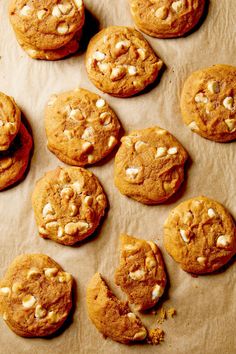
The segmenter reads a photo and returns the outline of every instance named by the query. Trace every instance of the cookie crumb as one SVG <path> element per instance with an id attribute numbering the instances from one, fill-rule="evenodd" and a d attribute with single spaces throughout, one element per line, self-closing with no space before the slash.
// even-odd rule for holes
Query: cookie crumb
<path id="1" fill-rule="evenodd" d="M 161 324 L 166 320 L 167 316 L 166 310 L 162 307 L 160 311 L 160 315 L 159 313 L 160 318 L 158 319 L 158 323 Z"/>
<path id="2" fill-rule="evenodd" d="M 170 317 L 172 318 L 177 315 L 175 314 L 177 313 L 175 308 L 169 308 L 167 311 L 168 316 L 170 319 Z"/>
<path id="3" fill-rule="evenodd" d="M 159 328 L 157 328 L 149 330 L 148 334 L 147 341 L 148 344 L 157 345 L 164 341 L 164 338 L 165 334 L 163 330 Z"/>

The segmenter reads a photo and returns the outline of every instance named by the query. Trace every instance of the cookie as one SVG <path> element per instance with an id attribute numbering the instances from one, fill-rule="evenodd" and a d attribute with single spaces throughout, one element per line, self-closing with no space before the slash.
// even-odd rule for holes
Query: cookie
<path id="1" fill-rule="evenodd" d="M 227 65 L 214 65 L 214 66 L 197 71 L 191 74 L 186 81 L 183 88 L 181 99 L 181 110 L 184 123 L 194 132 L 205 138 L 219 142 L 228 142 L 236 139 L 236 67 Z"/>
<path id="2" fill-rule="evenodd" d="M 124 344 L 128 344 L 139 341 L 143 341 L 147 337 L 147 332 L 141 321 L 130 309 L 127 303 L 121 302 L 111 291 L 99 273 L 96 273 L 92 278 L 88 284 L 86 297 L 88 314 L 90 319 L 95 326 L 105 337 L 109 337 L 113 340 Z"/>
<path id="3" fill-rule="evenodd" d="M 122 143 L 115 157 L 115 184 L 121 193 L 138 201 L 145 204 L 156 204 L 164 202 L 177 191 L 184 179 L 184 165 L 188 157 L 187 153 L 179 142 L 167 131 L 156 126 L 157 127 L 148 128 L 141 130 L 134 131 L 127 136 L 121 139 Z"/>
<path id="4" fill-rule="evenodd" d="M 136 94 L 141 91 L 147 86 L 155 81 L 163 64 L 163 63 L 156 55 L 153 50 L 143 36 L 133 28 L 117 26 L 112 26 L 104 29 L 94 36 L 89 43 L 86 55 L 86 67 L 89 78 L 98 89 L 117 97 L 128 97 Z"/>
<path id="5" fill-rule="evenodd" d="M 151 241 L 147 241 L 139 239 L 126 235 L 121 235 L 121 255 L 120 264 L 115 273 L 115 282 L 126 294 L 130 303 L 134 304 L 137 310 L 146 310 L 156 305 L 160 297 L 163 295 L 166 283 L 166 277 L 164 265 L 161 253 L 159 249 L 155 243 Z"/>
<path id="6" fill-rule="evenodd" d="M 64 272 L 62 268 L 53 260 L 48 256 L 41 254 L 25 254 L 17 257 L 9 267 L 5 276 L 0 282 L 0 312 L 7 325 L 18 335 L 25 337 L 45 337 L 57 331 L 62 325 L 68 316 L 72 306 L 72 291 L 73 277 L 68 273 Z"/>
<path id="7" fill-rule="evenodd" d="M 98 226 L 107 206 L 107 201 L 103 190 L 97 178 L 90 171 L 77 167 L 58 167 L 57 169 L 46 173 L 36 184 L 32 197 L 32 202 L 39 233 L 41 237 L 53 240 L 64 245 L 72 245 L 86 238 L 92 234 Z"/>
<path id="8" fill-rule="evenodd" d="M 8 150 L 0 152 L 0 190 L 4 189 L 11 185 L 12 185 L 21 180 L 28 166 L 31 152 L 33 144 L 33 141 L 31 136 L 23 124 L 21 123 L 19 132 Z"/>
<path id="9" fill-rule="evenodd" d="M 43 0 L 39 1 L 29 0 L 12 0 L 9 7 L 9 14 L 11 23 L 16 34 L 24 38 L 25 43 L 34 48 L 41 50 L 54 50 L 66 45 L 82 27 L 84 23 L 84 5 L 82 0 Z"/>
<path id="10" fill-rule="evenodd" d="M 75 89 L 75 90 L 51 96 L 45 111 L 45 125 L 48 142 L 47 146 L 60 160 L 71 165 L 82 166 L 95 163 L 102 159 L 111 152 L 118 142 L 120 126 L 119 122 L 115 114 L 105 101 L 98 95 L 84 89 Z"/>
<path id="11" fill-rule="evenodd" d="M 21 118 L 21 112 L 13 98 L 4 94 L 4 93 L 0 92 L 0 151 L 4 151 L 7 150 L 16 136 L 20 128 Z"/>
<path id="12" fill-rule="evenodd" d="M 77 32 L 74 36 L 68 43 L 61 47 L 57 49 L 51 50 L 40 50 L 29 45 L 24 42 L 24 39 L 21 39 L 21 37 L 17 35 L 16 36 L 19 44 L 32 59 L 44 60 L 48 60 L 53 61 L 62 59 L 71 55 L 78 51 L 80 47 L 80 41 L 82 33 L 82 30 L 81 30 Z"/>
<path id="13" fill-rule="evenodd" d="M 171 38 L 183 36 L 197 25 L 203 14 L 206 2 L 205 0 L 180 0 L 176 1 L 172 0 L 129 0 L 131 12 L 136 25 L 142 31 L 151 36 L 159 38 Z"/>
<path id="14" fill-rule="evenodd" d="M 236 252 L 236 233 L 235 224 L 231 216 L 225 208 L 217 202 L 206 197 L 200 196 L 183 202 L 171 211 L 165 223 L 164 230 L 164 245 L 167 251 L 180 266 L 187 272 L 198 274 L 210 273 L 218 269 L 227 263 L 233 256 Z"/>

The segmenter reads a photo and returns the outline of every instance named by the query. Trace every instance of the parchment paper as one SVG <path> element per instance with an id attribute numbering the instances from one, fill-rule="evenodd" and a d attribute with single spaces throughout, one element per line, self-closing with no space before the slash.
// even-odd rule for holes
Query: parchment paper
<path id="1" fill-rule="evenodd" d="M 30 170 L 25 180 L 19 186 L 0 193 L 0 277 L 4 274 L 11 261 L 19 254 L 41 252 L 50 256 L 62 265 L 66 271 L 71 272 L 76 280 L 76 303 L 72 321 L 58 336 L 48 339 L 24 339 L 11 332 L 1 319 L 0 324 L 0 354 L 19 354 L 101 353 L 112 354 L 148 353 L 171 354 L 229 354 L 236 353 L 235 319 L 236 315 L 236 270 L 234 261 L 223 271 L 216 274 L 194 278 L 181 270 L 162 248 L 163 224 L 170 210 L 183 200 L 202 194 L 213 198 L 224 204 L 236 219 L 235 162 L 236 143 L 221 144 L 208 141 L 190 132 L 182 123 L 179 106 L 180 93 L 184 80 L 192 71 L 217 63 L 236 65 L 235 19 L 236 15 L 236 0 L 211 0 L 208 13 L 201 27 L 186 38 L 167 40 L 160 40 L 145 36 L 166 64 L 166 69 L 158 85 L 150 91 L 137 97 L 126 99 L 115 98 L 102 94 L 119 116 L 125 131 L 157 125 L 169 129 L 182 143 L 191 156 L 185 182 L 177 196 L 164 205 L 149 207 L 122 196 L 115 188 L 113 182 L 113 157 L 91 169 L 103 184 L 110 202 L 110 209 L 101 227 L 95 236 L 77 247 L 66 247 L 38 237 L 31 205 L 31 196 L 36 180 L 42 176 L 44 172 L 63 164 L 46 149 L 46 139 L 44 131 L 43 114 L 45 104 L 50 94 L 71 89 L 80 86 L 101 94 L 89 81 L 84 67 L 84 54 L 78 54 L 72 58 L 57 62 L 41 62 L 30 59 L 17 44 L 7 16 L 7 0 L 0 0 L 0 90 L 15 97 L 33 131 L 35 147 Z M 119 261 L 119 235 L 122 231 L 147 240 L 156 240 L 163 253 L 169 276 L 169 285 L 162 304 L 166 307 L 175 306 L 178 316 L 165 322 L 162 327 L 166 333 L 165 342 L 159 346 L 141 345 L 125 346 L 102 337 L 88 319 L 86 311 L 85 292 L 87 282 L 96 271 L 100 271 L 115 291 L 123 297 L 125 296 L 114 286 L 113 279 L 114 271 Z M 85 0 L 89 20 L 86 30 L 94 28 L 98 20 L 100 28 L 110 25 L 133 25 L 127 0 Z M 156 325 L 156 316 L 145 315 L 141 318 L 148 327 Z"/>

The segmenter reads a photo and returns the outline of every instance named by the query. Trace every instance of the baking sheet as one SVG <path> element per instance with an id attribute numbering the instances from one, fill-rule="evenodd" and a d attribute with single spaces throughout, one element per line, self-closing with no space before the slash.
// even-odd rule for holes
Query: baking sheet
<path id="1" fill-rule="evenodd" d="M 186 177 L 186 181 L 175 198 L 163 205 L 150 207 L 140 204 L 121 195 L 115 188 L 113 182 L 113 158 L 90 169 L 97 175 L 104 186 L 110 202 L 110 209 L 98 233 L 91 239 L 77 247 L 67 247 L 40 238 L 37 234 L 30 199 L 35 182 L 46 171 L 63 164 L 46 149 L 46 139 L 44 131 L 43 114 L 45 104 L 50 94 L 71 89 L 79 86 L 100 93 L 89 81 L 84 67 L 84 54 L 79 54 L 69 59 L 57 62 L 41 62 L 30 59 L 18 46 L 8 20 L 7 11 L 8 0 L 0 0 L 0 90 L 15 97 L 33 131 L 35 147 L 30 170 L 25 180 L 19 185 L 0 194 L 0 267 L 0 277 L 4 274 L 9 264 L 20 253 L 42 252 L 50 256 L 62 265 L 65 270 L 72 273 L 76 280 L 76 305 L 72 320 L 61 334 L 51 339 L 24 339 L 11 332 L 1 319 L 0 324 L 0 354 L 18 354 L 103 353 L 116 354 L 145 353 L 174 354 L 230 354 L 236 352 L 235 320 L 236 316 L 236 267 L 234 260 L 224 271 L 217 274 L 194 278 L 181 270 L 163 249 L 162 237 L 163 233 L 163 224 L 170 210 L 183 200 L 202 194 L 213 198 L 224 204 L 236 219 L 235 162 L 236 143 L 221 144 L 208 141 L 190 132 L 182 123 L 179 106 L 180 93 L 184 80 L 192 71 L 217 63 L 236 65 L 235 48 L 235 31 L 236 5 L 235 0 L 211 0 L 208 14 L 201 27 L 191 35 L 180 39 L 160 40 L 145 36 L 166 64 L 166 69 L 158 86 L 143 95 L 127 99 L 120 99 L 102 95 L 110 104 L 117 113 L 126 132 L 136 129 L 157 125 L 167 129 L 177 137 L 188 151 L 191 157 Z M 125 346 L 102 337 L 88 319 L 86 311 L 85 292 L 87 282 L 96 271 L 100 271 L 114 290 L 113 275 L 119 260 L 119 235 L 122 231 L 147 240 L 156 240 L 162 250 L 169 276 L 169 284 L 163 303 L 166 308 L 173 306 L 177 311 L 177 316 L 165 322 L 162 327 L 166 333 L 165 342 L 159 346 L 141 345 Z M 95 29 L 99 23 L 100 28 L 110 25 L 133 25 L 127 0 L 85 0 L 88 21 L 87 29 Z M 156 316 L 142 316 L 144 323 L 150 327 L 156 324 Z M 117 287 L 115 292 L 123 296 Z"/>

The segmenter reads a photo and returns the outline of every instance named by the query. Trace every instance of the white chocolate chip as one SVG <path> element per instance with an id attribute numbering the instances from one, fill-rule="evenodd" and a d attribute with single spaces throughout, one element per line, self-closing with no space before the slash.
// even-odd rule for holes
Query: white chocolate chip
<path id="1" fill-rule="evenodd" d="M 42 213 L 42 214 L 44 218 L 49 214 L 54 214 L 54 211 L 51 204 L 49 203 L 47 203 L 44 207 Z"/>
<path id="2" fill-rule="evenodd" d="M 208 210 L 208 216 L 211 218 L 215 217 L 217 215 L 214 209 L 210 208 Z"/>
<path id="3" fill-rule="evenodd" d="M 108 112 L 104 112 L 100 114 L 100 118 L 103 125 L 104 126 L 108 126 L 111 122 L 112 119 L 110 113 Z"/>
<path id="4" fill-rule="evenodd" d="M 11 290 L 9 287 L 4 287 L 0 288 L 0 293 L 5 296 L 8 296 L 10 294 Z"/>
<path id="5" fill-rule="evenodd" d="M 91 154 L 89 154 L 88 157 L 88 163 L 91 163 L 89 164 L 93 163 L 94 159 L 94 156 Z"/>
<path id="6" fill-rule="evenodd" d="M 83 5 L 83 1 L 81 0 L 73 0 L 79 10 Z"/>
<path id="7" fill-rule="evenodd" d="M 188 225 L 189 224 L 190 224 L 193 218 L 193 214 L 189 211 L 185 213 L 183 217 L 183 223 Z"/>
<path id="8" fill-rule="evenodd" d="M 104 74 L 106 74 L 109 68 L 109 65 L 106 63 L 102 63 L 98 62 L 97 65 L 100 71 Z"/>
<path id="9" fill-rule="evenodd" d="M 39 20 L 42 20 L 45 16 L 47 12 L 45 11 L 47 10 L 40 10 L 37 12 L 37 16 Z"/>
<path id="10" fill-rule="evenodd" d="M 64 34 L 68 33 L 69 29 L 69 26 L 65 23 L 61 23 L 63 24 L 59 24 L 58 28 L 57 26 L 57 31 L 58 33 L 63 35 Z"/>
<path id="11" fill-rule="evenodd" d="M 94 129 L 91 127 L 89 127 L 85 129 L 83 135 L 80 137 L 84 140 L 86 140 L 91 139 L 94 135 Z"/>
<path id="12" fill-rule="evenodd" d="M 163 20 L 165 20 L 168 16 L 168 9 L 164 6 L 163 6 L 159 8 L 155 11 L 155 16 L 160 19 Z"/>
<path id="13" fill-rule="evenodd" d="M 64 231 L 62 227 L 59 227 L 58 230 L 57 234 L 58 238 L 60 238 L 64 236 Z"/>
<path id="14" fill-rule="evenodd" d="M 126 176 L 132 179 L 135 179 L 137 176 L 140 170 L 140 168 L 138 167 L 130 167 L 126 169 Z"/>
<path id="15" fill-rule="evenodd" d="M 133 321 L 136 320 L 136 315 L 134 313 L 130 312 L 126 315 L 130 318 L 129 319 Z"/>
<path id="16" fill-rule="evenodd" d="M 36 276 L 40 275 L 41 273 L 39 269 L 34 267 L 30 269 L 27 274 L 27 279 L 30 279 L 35 277 Z"/>
<path id="17" fill-rule="evenodd" d="M 236 127 L 236 119 L 227 119 L 226 118 L 225 123 L 227 126 L 230 132 L 231 132 L 235 131 Z"/>
<path id="18" fill-rule="evenodd" d="M 47 278 L 51 278 L 56 276 L 58 272 L 58 269 L 56 268 L 45 268 L 44 271 L 44 273 Z"/>
<path id="19" fill-rule="evenodd" d="M 203 93 L 198 93 L 195 97 L 195 102 L 198 103 L 204 103 L 204 104 L 208 103 L 208 98 L 206 96 L 205 97 Z"/>
<path id="20" fill-rule="evenodd" d="M 62 14 L 60 10 L 58 5 L 57 5 L 53 7 L 52 12 L 52 16 L 55 17 L 60 18 Z"/>
<path id="21" fill-rule="evenodd" d="M 233 97 L 227 96 L 229 97 L 226 97 L 223 101 L 223 105 L 226 109 L 231 110 L 233 109 Z"/>
<path id="22" fill-rule="evenodd" d="M 72 278 L 71 274 L 70 274 L 66 272 L 61 272 L 58 277 L 58 279 L 60 283 L 69 282 L 73 279 Z"/>
<path id="23" fill-rule="evenodd" d="M 174 11 L 178 13 L 179 12 L 183 9 L 183 1 L 181 0 L 177 1 L 174 1 L 171 6 Z"/>
<path id="24" fill-rule="evenodd" d="M 82 192 L 82 185 L 78 182 L 74 182 L 72 186 L 75 192 L 79 194 Z"/>
<path id="25" fill-rule="evenodd" d="M 157 265 L 155 258 L 153 257 L 148 256 L 145 261 L 145 264 L 148 270 L 152 269 L 153 268 Z"/>
<path id="26" fill-rule="evenodd" d="M 167 150 L 167 148 L 165 147 L 161 147 L 157 148 L 156 156 L 154 157 L 158 158 L 161 157 L 166 156 Z"/>
<path id="27" fill-rule="evenodd" d="M 0 120 L 0 126 L 1 128 L 4 124 L 2 120 Z"/>
<path id="28" fill-rule="evenodd" d="M 31 14 L 31 10 L 32 11 L 30 6 L 27 5 L 23 6 L 24 7 L 20 10 L 20 14 L 23 16 L 29 16 Z"/>
<path id="29" fill-rule="evenodd" d="M 46 225 L 46 229 L 50 231 L 53 230 L 51 231 L 56 230 L 58 229 L 58 222 L 56 221 L 51 221 L 53 222 L 48 222 Z"/>
<path id="30" fill-rule="evenodd" d="M 189 243 L 190 241 L 185 230 L 181 229 L 180 232 L 180 234 L 182 238 L 185 243 Z"/>
<path id="31" fill-rule="evenodd" d="M 170 148 L 169 148 L 167 152 L 169 155 L 173 155 L 177 154 L 178 150 L 178 148 L 176 147 L 172 147 Z"/>
<path id="32" fill-rule="evenodd" d="M 91 150 L 91 149 L 93 146 L 91 142 L 86 141 L 86 143 L 85 141 L 82 145 L 82 150 L 83 152 L 87 152 L 87 151 Z"/>
<path id="33" fill-rule="evenodd" d="M 71 11 L 72 7 L 72 5 L 68 2 L 69 3 L 58 4 L 58 6 L 62 14 L 64 14 L 64 15 L 69 13 Z"/>
<path id="34" fill-rule="evenodd" d="M 110 136 L 108 142 L 108 147 L 110 148 L 116 144 L 117 140 L 114 136 Z"/>
<path id="35" fill-rule="evenodd" d="M 95 51 L 93 55 L 93 58 L 98 61 L 101 61 L 105 59 L 106 55 L 103 53 L 99 51 Z"/>
<path id="36" fill-rule="evenodd" d="M 58 321 L 58 318 L 57 314 L 53 311 L 49 311 L 47 317 L 52 323 L 54 323 Z"/>
<path id="37" fill-rule="evenodd" d="M 147 332 L 145 328 L 142 328 L 144 329 L 140 331 L 134 335 L 133 339 L 136 340 L 144 340 L 146 338 L 147 334 Z"/>
<path id="38" fill-rule="evenodd" d="M 93 198 L 90 196 L 86 196 L 84 199 L 84 203 L 89 206 L 91 206 L 93 203 Z"/>
<path id="39" fill-rule="evenodd" d="M 105 198 L 103 194 L 101 194 L 97 196 L 96 201 L 100 204 L 104 203 L 105 202 Z"/>
<path id="40" fill-rule="evenodd" d="M 222 248 L 223 248 L 227 247 L 230 243 L 229 237 L 226 235 L 222 235 L 218 237 L 217 240 L 217 244 L 216 242 L 217 247 Z"/>
<path id="41" fill-rule="evenodd" d="M 81 113 L 79 109 L 71 109 L 69 113 L 69 117 L 68 115 L 69 118 L 77 121 L 80 116 Z"/>
<path id="42" fill-rule="evenodd" d="M 135 76 L 137 73 L 137 68 L 134 66 L 128 66 L 128 72 L 130 76 Z"/>
<path id="43" fill-rule="evenodd" d="M 97 108 L 101 108 L 105 106 L 105 104 L 106 104 L 104 99 L 98 99 L 96 102 L 96 106 Z"/>
<path id="44" fill-rule="evenodd" d="M 145 271 L 141 269 L 137 270 L 133 272 L 130 272 L 129 275 L 130 278 L 134 280 L 139 280 L 143 279 L 143 278 L 145 275 Z"/>
<path id="45" fill-rule="evenodd" d="M 10 134 L 15 134 L 16 130 L 16 124 L 11 122 L 7 122 L 5 125 L 6 129 L 8 130 Z"/>
<path id="46" fill-rule="evenodd" d="M 78 230 L 77 224 L 72 222 L 65 225 L 65 233 L 72 236 L 76 234 Z"/>
<path id="47" fill-rule="evenodd" d="M 209 91 L 214 94 L 215 94 L 220 92 L 220 87 L 218 82 L 216 81 L 209 81 L 207 86 Z"/>
<path id="48" fill-rule="evenodd" d="M 70 208 L 70 216 L 76 216 L 78 213 L 78 208 L 75 204 L 71 204 L 69 210 Z"/>
<path id="49" fill-rule="evenodd" d="M 199 128 L 196 122 L 194 121 L 193 121 L 188 125 L 190 129 L 194 131 L 194 130 L 199 131 Z"/>
<path id="50" fill-rule="evenodd" d="M 74 192 L 72 188 L 70 187 L 66 187 L 62 189 L 60 194 L 62 198 L 66 199 L 67 200 L 71 199 L 74 195 Z"/>
<path id="51" fill-rule="evenodd" d="M 8 320 L 8 317 L 6 312 L 4 312 L 3 315 L 3 320 L 6 321 Z"/>
<path id="52" fill-rule="evenodd" d="M 123 66 L 118 66 L 114 68 L 113 68 L 111 73 L 110 78 L 112 81 L 116 81 L 122 79 L 125 75 L 126 74 L 125 70 Z"/>
<path id="53" fill-rule="evenodd" d="M 33 307 L 36 301 L 36 298 L 34 296 L 30 295 L 26 295 L 22 300 L 22 303 L 23 307 L 28 308 L 29 308 Z"/>
<path id="54" fill-rule="evenodd" d="M 152 294 L 152 300 L 154 300 L 162 296 L 164 291 L 164 290 L 161 286 L 157 284 L 153 289 Z"/>
<path id="55" fill-rule="evenodd" d="M 201 257 L 197 257 L 197 262 L 202 265 L 205 265 L 206 261 L 206 257 L 200 256 Z"/>
<path id="56" fill-rule="evenodd" d="M 16 283 L 13 283 L 12 288 L 12 292 L 14 293 L 18 293 L 23 289 L 22 285 L 18 282 L 14 282 Z"/>
<path id="57" fill-rule="evenodd" d="M 144 60 L 146 59 L 146 50 L 143 48 L 138 48 L 137 51 L 141 59 Z"/>
<path id="58" fill-rule="evenodd" d="M 115 46 L 116 49 L 124 51 L 127 51 L 130 46 L 130 44 L 131 44 L 129 40 L 125 40 L 123 41 L 117 42 Z"/>
<path id="59" fill-rule="evenodd" d="M 86 230 L 89 228 L 89 224 L 85 221 L 79 221 L 78 223 L 77 221 L 77 226 L 80 232 L 88 231 Z"/>
<path id="60" fill-rule="evenodd" d="M 35 317 L 39 319 L 44 318 L 47 314 L 46 308 L 45 310 L 40 304 L 38 304 L 35 309 Z"/>
<path id="61" fill-rule="evenodd" d="M 137 251 L 139 248 L 136 243 L 135 245 L 130 244 L 126 244 L 124 247 L 124 250 L 127 251 Z"/>
<path id="62" fill-rule="evenodd" d="M 144 151 L 143 150 L 147 145 L 145 142 L 141 141 L 137 141 L 135 144 L 135 150 L 138 152 Z"/>

